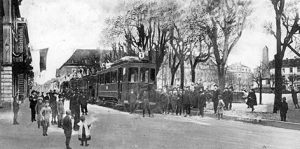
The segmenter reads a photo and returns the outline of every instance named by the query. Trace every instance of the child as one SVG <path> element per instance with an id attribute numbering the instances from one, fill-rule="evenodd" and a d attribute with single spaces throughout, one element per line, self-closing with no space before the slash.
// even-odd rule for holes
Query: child
<path id="1" fill-rule="evenodd" d="M 89 126 L 85 120 L 85 117 L 83 115 L 80 117 L 80 121 L 77 125 L 79 126 L 79 130 L 78 135 L 80 142 L 81 140 L 81 145 L 82 147 L 84 142 L 85 142 L 85 146 L 87 146 L 90 144 L 87 144 L 87 141 L 91 139 L 90 133 L 90 129 L 91 125 L 90 123 Z"/>
<path id="2" fill-rule="evenodd" d="M 219 99 L 217 109 L 218 120 L 221 120 L 219 119 L 223 118 L 223 113 L 225 104 L 224 101 L 223 101 L 221 96 L 219 94 L 218 99 Z"/>

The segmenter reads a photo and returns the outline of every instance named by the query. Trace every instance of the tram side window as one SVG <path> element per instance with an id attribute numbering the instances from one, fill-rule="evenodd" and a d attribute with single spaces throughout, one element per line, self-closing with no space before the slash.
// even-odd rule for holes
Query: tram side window
<path id="1" fill-rule="evenodd" d="M 143 82 L 148 83 L 149 77 L 149 69 L 147 68 L 141 68 L 140 72 L 141 70 L 140 74 L 141 82 Z"/>
<path id="2" fill-rule="evenodd" d="M 105 83 L 111 83 L 111 73 L 109 72 L 105 74 Z"/>
<path id="3" fill-rule="evenodd" d="M 115 83 L 117 79 L 117 71 L 113 71 L 112 73 L 111 71 L 111 83 Z"/>
<path id="4" fill-rule="evenodd" d="M 129 68 L 129 74 L 128 81 L 131 82 L 137 82 L 138 80 L 138 68 L 134 67 L 135 68 Z"/>
<path id="5" fill-rule="evenodd" d="M 105 84 L 105 78 L 104 74 L 101 74 L 100 77 L 100 84 Z"/>
<path id="6" fill-rule="evenodd" d="M 119 68 L 118 71 L 118 80 L 119 82 L 123 82 L 123 68 Z M 124 71 L 125 71 L 125 70 L 124 69 Z"/>
<path id="7" fill-rule="evenodd" d="M 154 82 L 156 77 L 155 69 L 150 69 L 150 82 Z"/>

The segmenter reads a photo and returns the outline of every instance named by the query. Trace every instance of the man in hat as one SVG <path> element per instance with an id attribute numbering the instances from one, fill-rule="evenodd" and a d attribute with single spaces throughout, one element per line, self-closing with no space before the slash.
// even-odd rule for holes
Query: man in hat
<path id="1" fill-rule="evenodd" d="M 30 96 L 29 97 L 30 106 L 31 112 L 31 120 L 32 122 L 36 121 L 35 115 L 36 115 L 35 107 L 37 103 L 37 98 L 35 96 L 35 91 L 32 91 Z"/>
<path id="2" fill-rule="evenodd" d="M 64 132 L 66 139 L 66 147 L 67 149 L 71 149 L 71 147 L 69 146 L 72 134 L 72 121 L 71 112 L 72 111 L 68 110 L 66 111 L 66 115 L 63 120 L 63 126 Z"/>
<path id="3" fill-rule="evenodd" d="M 206 96 L 204 90 L 204 88 L 202 87 L 199 88 L 199 93 L 197 94 L 196 95 L 197 106 L 199 110 L 198 116 L 199 114 L 202 118 L 204 115 L 204 108 L 206 105 Z"/>
<path id="4" fill-rule="evenodd" d="M 49 105 L 49 101 L 47 101 L 49 100 L 45 101 L 45 106 L 41 109 L 40 113 L 42 118 L 43 134 L 43 136 L 47 136 L 47 131 L 50 124 L 50 117 L 52 113 L 52 111 Z"/>

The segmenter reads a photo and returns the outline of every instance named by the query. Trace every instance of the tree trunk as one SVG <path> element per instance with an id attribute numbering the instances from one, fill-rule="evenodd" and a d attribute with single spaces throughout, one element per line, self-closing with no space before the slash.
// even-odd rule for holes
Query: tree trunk
<path id="1" fill-rule="evenodd" d="M 279 106 L 282 96 L 282 71 L 281 73 L 282 69 L 282 62 L 281 55 L 276 54 L 275 57 L 275 95 L 274 102 L 273 113 L 277 113 L 278 109 L 279 111 Z"/>
<path id="2" fill-rule="evenodd" d="M 171 86 L 175 85 L 174 84 L 175 77 L 176 71 L 175 72 L 171 71 Z"/>
<path id="3" fill-rule="evenodd" d="M 218 74 L 219 88 L 222 92 L 223 91 L 225 87 L 225 64 L 222 64 L 218 65 Z"/>
<path id="4" fill-rule="evenodd" d="M 191 66 L 191 72 L 192 82 L 195 83 L 195 66 Z"/>
<path id="5" fill-rule="evenodd" d="M 184 87 L 184 58 L 185 57 L 181 56 L 180 69 L 181 73 L 181 77 L 180 88 L 183 89 Z"/>

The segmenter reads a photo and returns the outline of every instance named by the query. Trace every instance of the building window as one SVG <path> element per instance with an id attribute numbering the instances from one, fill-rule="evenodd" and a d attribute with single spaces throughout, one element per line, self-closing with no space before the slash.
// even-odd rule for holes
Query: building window
<path id="1" fill-rule="evenodd" d="M 290 73 L 294 72 L 293 71 L 293 68 L 291 66 L 290 68 Z"/>
<path id="2" fill-rule="evenodd" d="M 298 66 L 297 68 L 297 72 L 300 72 L 300 67 Z"/>

